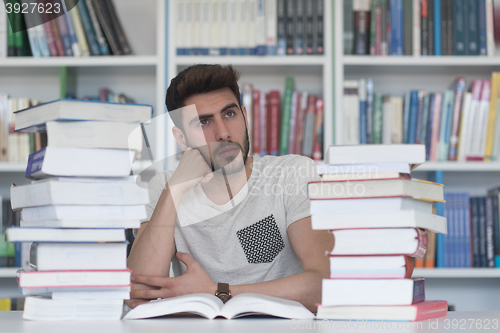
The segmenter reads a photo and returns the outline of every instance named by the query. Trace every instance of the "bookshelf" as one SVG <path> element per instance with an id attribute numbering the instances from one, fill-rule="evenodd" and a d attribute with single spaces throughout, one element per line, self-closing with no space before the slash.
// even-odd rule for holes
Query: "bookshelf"
<path id="1" fill-rule="evenodd" d="M 334 142 L 333 121 L 334 97 L 333 56 L 332 14 L 334 2 L 326 0 L 324 4 L 324 55 L 292 56 L 177 56 L 176 51 L 176 31 L 175 27 L 176 17 L 176 11 L 171 8 L 168 19 L 168 44 L 167 48 L 168 70 L 168 82 L 180 71 L 193 64 L 220 64 L 224 65 L 231 64 L 241 73 L 240 86 L 244 83 L 252 83 L 255 89 L 266 91 L 273 89 L 278 89 L 283 97 L 285 80 L 286 76 L 295 76 L 295 90 L 305 90 L 318 95 L 324 99 L 324 147 Z M 166 149 L 168 157 L 174 155 L 177 149 L 177 145 L 171 133 L 173 124 L 168 118 L 167 125 L 167 145 Z M 170 0 L 168 5 L 172 7 L 175 1 Z M 167 168 L 175 167 L 175 160 Z"/>
<path id="2" fill-rule="evenodd" d="M 464 76 L 468 85 L 475 79 L 490 79 L 492 71 L 500 71 L 500 57 L 472 56 L 379 56 L 343 55 L 343 1 L 334 1 L 334 67 L 335 111 L 334 122 L 335 144 L 342 144 L 343 132 L 343 81 L 371 77 L 374 82 L 374 91 L 399 97 L 411 89 L 423 89 L 427 91 L 443 91 L 451 86 L 456 76 Z M 426 294 L 432 299 L 446 299 L 459 310 L 499 310 L 494 300 L 500 296 L 499 269 L 457 268 L 438 268 L 434 269 L 415 269 L 413 276 L 429 278 L 426 284 Z M 446 190 L 452 192 L 465 191 L 475 196 L 485 195 L 487 189 L 500 184 L 500 162 L 457 162 L 453 161 L 439 162 L 425 162 L 412 172 L 415 178 L 434 180 L 437 175 L 441 176 Z"/>

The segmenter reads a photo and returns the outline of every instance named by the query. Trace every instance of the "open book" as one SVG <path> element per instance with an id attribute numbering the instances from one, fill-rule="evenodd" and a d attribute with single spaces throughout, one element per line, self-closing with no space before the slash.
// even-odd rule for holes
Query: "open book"
<path id="1" fill-rule="evenodd" d="M 127 313 L 123 319 L 138 319 L 162 316 L 171 314 L 190 313 L 199 315 L 204 317 L 210 319 L 220 316 L 230 319 L 251 315 L 265 315 L 293 319 L 313 319 L 315 316 L 301 304 L 297 302 L 260 294 L 248 293 L 237 295 L 224 304 L 220 299 L 213 295 L 202 293 L 198 293 L 170 298 L 155 300 L 149 302 L 138 306 Z"/>

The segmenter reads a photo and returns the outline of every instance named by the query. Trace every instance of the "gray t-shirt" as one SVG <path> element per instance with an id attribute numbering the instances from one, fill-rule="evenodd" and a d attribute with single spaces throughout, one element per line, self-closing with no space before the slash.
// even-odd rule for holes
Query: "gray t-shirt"
<path id="1" fill-rule="evenodd" d="M 314 161 L 306 157 L 295 155 L 254 157 L 252 172 L 245 186 L 227 203 L 223 205 L 215 204 L 207 198 L 200 184 L 184 194 L 178 208 L 175 235 L 175 244 L 178 251 L 189 253 L 206 271 L 213 281 L 234 284 L 256 283 L 297 274 L 303 272 L 302 263 L 293 250 L 288 238 L 287 229 L 292 223 L 303 218 L 310 216 L 310 205 L 307 196 L 307 182 L 317 178 Z M 172 172 L 167 170 L 155 176 L 149 184 L 150 202 L 146 207 L 149 221 L 163 189 Z M 177 267 L 174 262 L 174 275 L 179 275 L 185 271 L 185 266 Z"/>

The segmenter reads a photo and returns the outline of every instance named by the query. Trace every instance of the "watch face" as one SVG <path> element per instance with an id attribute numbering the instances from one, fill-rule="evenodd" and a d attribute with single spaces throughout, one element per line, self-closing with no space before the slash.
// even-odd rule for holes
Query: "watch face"
<path id="1" fill-rule="evenodd" d="M 232 296 L 225 294 L 221 294 L 223 293 L 219 294 L 218 293 L 217 297 L 222 300 L 223 303 L 225 303 L 232 298 L 230 297 Z"/>

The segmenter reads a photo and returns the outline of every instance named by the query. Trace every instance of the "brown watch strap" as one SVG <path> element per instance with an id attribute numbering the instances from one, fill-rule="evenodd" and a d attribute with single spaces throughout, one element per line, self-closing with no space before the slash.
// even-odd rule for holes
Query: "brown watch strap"
<path id="1" fill-rule="evenodd" d="M 224 293 L 228 295 L 230 295 L 229 283 L 218 283 L 217 288 L 217 293 Z"/>

